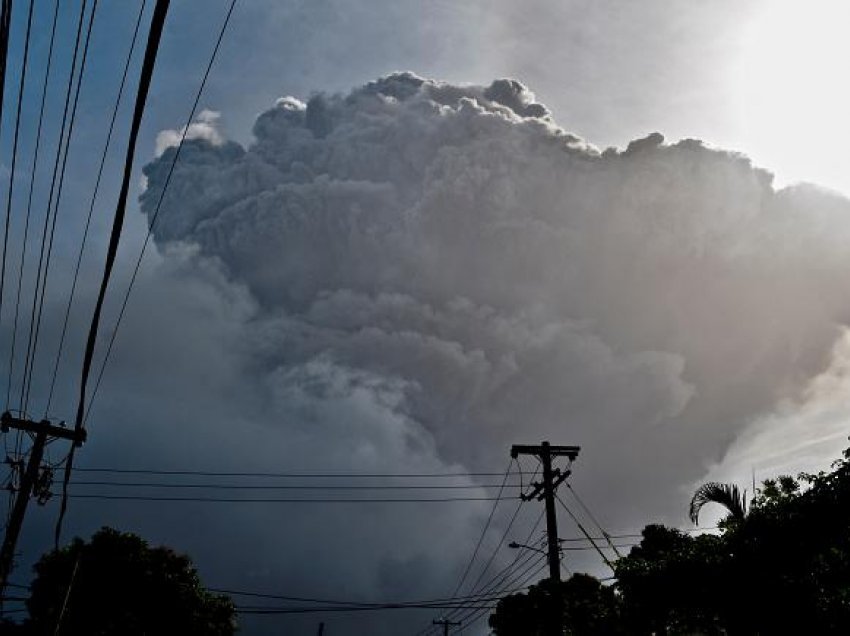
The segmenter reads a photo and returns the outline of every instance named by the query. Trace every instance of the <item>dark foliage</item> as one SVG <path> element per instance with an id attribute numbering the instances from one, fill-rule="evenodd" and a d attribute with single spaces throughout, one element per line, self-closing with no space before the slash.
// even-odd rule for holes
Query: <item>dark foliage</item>
<path id="1" fill-rule="evenodd" d="M 565 608 L 580 599 L 584 613 L 579 623 L 565 611 L 566 634 L 723 634 L 740 635 L 771 634 L 806 634 L 833 635 L 850 633 L 850 450 L 827 472 L 795 478 L 786 476 L 764 482 L 746 511 L 739 492 L 716 483 L 697 503 L 724 502 L 712 493 L 728 496 L 730 515 L 720 524 L 721 534 L 696 536 L 654 524 L 644 528 L 641 543 L 615 564 L 617 584 L 607 588 L 598 584 L 596 597 L 589 586 L 579 592 L 562 590 Z M 533 587 L 528 594 L 511 595 L 500 602 L 490 622 L 499 636 L 542 634 L 541 619 L 548 606 L 542 590 Z"/>
<path id="2" fill-rule="evenodd" d="M 103 527 L 88 543 L 78 538 L 68 546 L 44 555 L 34 568 L 36 574 L 27 605 L 30 617 L 17 633 L 53 635 L 67 594 L 67 602 L 61 623 L 60 634 L 140 636 L 144 634 L 179 634 L 183 636 L 232 636 L 235 631 L 235 610 L 229 598 L 209 593 L 203 587 L 189 558 L 164 547 L 151 547 L 138 536 Z"/>
<path id="3" fill-rule="evenodd" d="M 578 636 L 600 635 L 613 636 L 621 634 L 618 604 L 613 588 L 604 586 L 598 579 L 586 574 L 576 574 L 555 587 L 547 580 L 530 588 L 528 594 L 515 594 L 500 600 L 495 614 L 490 617 L 490 625 L 497 636 L 545 636 L 551 633 L 550 622 L 558 612 L 561 616 L 561 624 L 566 626 L 568 634 Z M 553 592 L 556 588 L 560 593 L 560 608 L 553 607 Z"/>

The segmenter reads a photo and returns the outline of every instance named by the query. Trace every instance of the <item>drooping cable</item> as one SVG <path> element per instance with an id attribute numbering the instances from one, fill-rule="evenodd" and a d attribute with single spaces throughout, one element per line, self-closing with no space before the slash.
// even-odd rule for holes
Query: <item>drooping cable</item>
<path id="1" fill-rule="evenodd" d="M 183 130 L 180 141 L 177 146 L 159 198 L 149 223 L 149 227 L 140 252 L 135 264 L 127 290 L 125 294 L 100 367 L 84 421 L 85 426 L 98 392 L 107 364 L 112 352 L 118 330 L 123 319 L 132 290 L 138 275 L 145 252 L 149 243 L 176 165 L 185 142 L 188 131 L 196 113 L 201 96 L 216 58 L 235 7 L 237 0 L 231 0 L 230 4 L 201 82 L 188 118 Z"/>
<path id="2" fill-rule="evenodd" d="M 12 0 L 2 0 L 0 7 L 0 128 L 2 128 L 2 117 L 5 92 L 7 61 L 9 42 L 9 31 L 11 19 Z M 4 433 L 3 438 L 5 455 L 8 456 L 8 435 Z M 11 379 L 11 368 L 8 375 Z M 9 499 L 11 503 L 11 496 Z"/>
<path id="3" fill-rule="evenodd" d="M 522 552 L 518 552 L 514 559 L 493 576 L 485 583 L 479 586 L 473 586 L 470 593 L 491 593 L 505 586 L 506 578 L 513 576 L 517 570 L 524 567 L 535 555 L 534 551 L 525 556 Z M 528 543 L 541 524 L 544 516 L 544 511 L 541 511 L 525 539 L 522 543 Z M 417 636 L 421 636 L 434 630 L 432 625 L 428 625 L 417 633 Z M 443 618 L 452 619 L 457 618 L 457 612 L 450 612 Z M 537 555 L 537 558 L 543 559 L 543 556 Z"/>
<path id="4" fill-rule="evenodd" d="M 614 543 L 611 536 L 608 533 L 602 526 L 569 482 L 566 482 L 566 486 L 569 490 L 576 501 L 591 521 L 600 532 L 609 546 L 611 548 L 618 558 L 622 558 L 622 554 L 620 553 L 618 548 Z"/>
<path id="5" fill-rule="evenodd" d="M 435 503 L 458 502 L 497 502 L 505 498 L 487 496 L 435 497 L 409 498 L 384 498 L 370 497 L 332 498 L 328 497 L 315 499 L 307 498 L 254 498 L 179 496 L 114 495 L 107 494 L 63 493 L 63 497 L 86 499 L 127 501 L 168 502 L 225 503 L 246 503 L 319 504 L 402 503 Z"/>
<path id="6" fill-rule="evenodd" d="M 13 324 L 8 368 L 7 387 L 7 403 L 10 398 L 12 379 L 14 364 L 20 303 L 25 264 L 34 191 L 42 133 L 46 101 L 53 59 L 56 30 L 59 12 L 59 0 L 54 0 L 54 8 L 50 36 L 46 68 L 40 104 L 33 156 L 30 172 L 30 184 L 27 201 L 20 260 L 19 264 Z"/>
<path id="7" fill-rule="evenodd" d="M 418 484 L 402 485 L 398 484 L 360 485 L 309 485 L 299 484 L 293 485 L 245 484 L 191 483 L 187 484 L 175 483 L 147 482 L 82 481 L 72 480 L 71 486 L 102 486 L 123 488 L 184 489 L 234 490 L 238 491 L 247 490 L 273 491 L 278 490 L 330 491 L 411 490 L 472 490 L 500 488 L 501 484 Z"/>
<path id="8" fill-rule="evenodd" d="M 80 383 L 80 396 L 74 424 L 75 433 L 82 436 L 86 401 L 86 390 L 104 301 L 115 259 L 123 225 L 136 144 L 156 60 L 166 15 L 170 4 L 170 0 L 156 0 L 151 20 L 147 43 L 142 65 L 125 160 L 122 180 L 106 257 L 102 279 L 86 343 Z M 54 539 L 58 549 L 62 524 L 67 509 L 68 487 L 73 466 L 73 461 L 77 444 L 73 444 L 66 460 L 59 517 L 56 524 Z"/>
<path id="9" fill-rule="evenodd" d="M 19 134 L 23 97 L 26 79 L 29 55 L 29 48 L 32 25 L 32 21 L 34 6 L 34 0 L 30 0 L 28 13 L 21 74 L 20 80 L 14 131 L 9 183 L 7 193 L 2 258 L 0 265 L 0 324 L 2 324 L 2 313 L 5 288 L 5 278 L 11 211 L 17 161 Z M 8 410 L 10 398 L 11 384 L 11 369 L 9 369 L 8 383 L 5 410 Z M 19 449 L 20 437 L 16 446 L 16 454 Z"/>
<path id="10" fill-rule="evenodd" d="M 518 552 L 512 561 L 480 587 L 473 591 L 480 593 L 497 588 L 503 584 L 505 576 L 510 575 L 510 572 L 516 568 L 519 561 L 524 558 L 522 552 Z M 544 517 L 544 511 L 541 511 L 531 529 L 522 543 L 528 543 L 539 527 Z M 534 552 L 527 556 L 532 557 Z"/>
<path id="11" fill-rule="evenodd" d="M 209 587 L 208 591 L 219 594 L 225 594 L 233 596 L 292 602 L 309 603 L 328 605 L 356 607 L 384 607 L 388 605 L 423 605 L 471 601 L 499 600 L 491 595 L 476 595 L 453 598 L 440 598 L 420 600 L 398 601 L 384 601 L 380 602 L 372 601 L 358 601 L 335 599 L 324 599 L 311 597 L 284 595 L 276 593 L 237 590 L 226 588 Z"/>
<path id="12" fill-rule="evenodd" d="M 12 11 L 12 0 L 2 0 L 2 4 L 0 4 L 0 129 L 2 129 L 2 117 L 5 98 L 6 72 L 9 43 L 9 34 Z M 5 457 L 9 455 L 8 444 L 8 434 L 2 433 Z M 11 496 L 9 500 L 11 506 Z"/>
<path id="13" fill-rule="evenodd" d="M 459 592 L 466 580 L 477 557 L 479 551 L 489 529 L 493 519 L 500 500 L 501 500 L 505 485 L 508 480 L 512 462 L 510 460 L 505 472 L 501 487 L 482 530 L 469 561 L 460 578 L 451 596 L 457 596 Z"/>
<path id="14" fill-rule="evenodd" d="M 540 574 L 548 568 L 548 564 L 545 557 L 541 557 L 535 563 L 536 569 L 524 576 L 521 581 L 511 583 L 516 587 L 500 590 L 500 595 L 503 597 L 521 591 L 527 590 L 531 582 L 537 580 Z M 497 609 L 498 601 L 495 606 L 491 608 L 478 608 L 461 620 L 462 625 L 458 633 L 464 633 L 487 615 L 488 612 Z"/>
<path id="15" fill-rule="evenodd" d="M 37 350 L 44 301 L 55 230 L 65 178 L 67 164 L 82 84 L 84 76 L 93 26 L 98 6 L 98 0 L 93 0 L 82 51 L 79 74 L 70 113 L 67 136 L 65 137 L 64 150 L 55 199 L 49 198 L 48 209 L 43 230 L 30 325 L 24 383 L 22 387 L 22 410 L 27 411 Z M 66 116 L 74 75 L 74 71 L 80 47 L 81 30 L 86 8 L 86 0 L 83 0 L 78 24 L 73 63 L 65 102 Z M 41 290 L 36 314 L 36 297 L 39 297 L 39 283 Z M 50 204 L 51 200 L 53 204 L 52 218 L 51 222 Z M 46 233 L 50 221 L 50 234 Z M 54 180 L 56 175 L 54 163 Z M 57 152 L 57 163 L 60 156 Z M 51 184 L 51 194 L 54 192 Z"/>
<path id="16" fill-rule="evenodd" d="M 5 86 L 9 40 L 9 35 L 12 12 L 12 0 L 2 0 L 2 4 L 0 4 L 0 122 L 2 122 L 3 107 L 5 95 Z"/>
<path id="17" fill-rule="evenodd" d="M 556 499 L 573 520 L 580 531 L 592 545 L 595 550 L 600 556 L 608 567 L 613 571 L 615 571 L 614 566 L 598 545 L 590 533 L 589 534 L 577 517 L 563 501 L 557 493 L 555 493 Z"/>
<path id="18" fill-rule="evenodd" d="M 523 578 L 528 576 L 529 572 L 542 564 L 542 568 L 546 566 L 545 556 L 534 553 L 524 556 L 518 554 L 519 563 L 506 569 L 504 573 L 500 575 L 500 582 L 488 587 L 485 592 L 480 593 L 481 596 L 497 597 L 502 594 L 508 589 L 516 590 L 517 584 Z M 457 608 L 441 615 L 445 619 L 460 622 L 469 614 L 463 615 L 464 608 Z M 433 622 L 416 632 L 415 636 L 426 636 L 436 631 Z"/>
<path id="19" fill-rule="evenodd" d="M 70 313 L 75 294 L 84 251 L 86 244 L 94 209 L 111 140 L 129 69 L 135 48 L 140 27 L 147 0 L 142 0 L 135 24 L 132 38 L 110 121 L 108 131 L 97 174 L 75 267 L 71 288 L 64 316 L 62 328 L 50 383 L 44 417 L 48 416 L 53 398 L 60 361 L 66 336 Z"/>
<path id="20" fill-rule="evenodd" d="M 540 573 L 548 567 L 546 556 L 539 554 L 533 553 L 531 559 L 526 559 L 520 567 L 506 580 L 501 583 L 498 588 L 494 588 L 490 593 L 500 598 L 508 594 L 512 594 L 527 588 L 530 582 L 537 579 Z M 453 619 L 468 627 L 475 623 L 482 613 L 486 613 L 488 608 L 466 609 L 466 613 L 452 611 Z M 464 631 L 462 626 L 460 632 Z"/>
<path id="21" fill-rule="evenodd" d="M 483 477 L 501 477 L 505 473 L 499 472 L 459 472 L 429 473 L 345 473 L 341 472 L 327 473 L 305 472 L 255 472 L 217 471 L 187 470 L 131 469 L 108 467 L 78 467 L 77 472 L 87 472 L 111 474 L 131 474 L 181 476 L 245 477 L 303 478 L 406 478 L 460 478 Z M 518 475 L 512 471 L 509 475 Z"/>
<path id="22" fill-rule="evenodd" d="M 476 579 L 471 586 L 471 590 L 475 590 L 487 572 L 494 561 L 499 551 L 504 544 L 515 522 L 524 502 L 521 498 L 517 505 L 512 516 L 509 521 L 498 543 L 492 552 L 488 560 Z M 529 480 L 533 481 L 537 474 L 536 470 Z M 517 464 L 518 472 L 522 472 L 517 459 Z M 522 486 L 520 486 L 521 490 L 522 493 Z"/>
<path id="23" fill-rule="evenodd" d="M 506 540 L 511 530 L 524 503 L 525 503 L 521 497 L 518 503 L 496 546 L 492 551 L 489 558 L 470 587 L 471 592 L 477 591 L 479 585 L 491 566 Z M 522 469 L 517 459 L 511 459 L 517 466 L 517 472 L 522 473 Z M 532 475 L 529 481 L 533 481 L 539 470 L 539 465 Z M 520 492 L 524 491 L 521 485 Z M 454 618 L 450 615 L 445 618 Z"/>

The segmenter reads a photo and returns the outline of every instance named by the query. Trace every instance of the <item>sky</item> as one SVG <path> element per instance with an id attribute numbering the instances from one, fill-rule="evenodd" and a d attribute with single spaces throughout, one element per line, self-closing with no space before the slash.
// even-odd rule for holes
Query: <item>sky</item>
<path id="1" fill-rule="evenodd" d="M 689 493 L 705 479 L 733 480 L 751 489 L 752 479 L 827 467 L 846 444 L 850 308 L 843 290 L 850 268 L 847 91 L 839 81 L 847 10 L 840 2 L 533 1 L 238 1 L 172 178 L 93 410 L 78 466 L 214 471 L 368 473 L 496 473 L 452 481 L 467 495 L 492 498 L 508 464 L 511 443 L 581 444 L 571 482 L 610 534 L 630 533 L 655 520 L 685 528 Z M 491 501 L 379 504 L 259 504 L 71 499 L 64 536 L 88 535 L 102 525 L 116 526 L 191 555 L 209 586 L 298 596 L 377 601 L 451 597 L 494 507 Z M 99 364 L 228 2 L 172 2 L 140 136 L 128 215 L 95 359 Z M 34 416 L 41 416 L 89 201 L 138 7 L 137 3 L 102 3 L 98 10 L 66 176 L 33 391 Z M 114 207 L 129 112 L 125 98 L 96 206 L 50 416 L 72 419 L 81 355 Z M 9 271 L 16 277 L 53 3 L 37 0 L 13 197 Z M 432 610 L 357 615 L 244 617 L 244 634 L 313 633 L 322 619 L 331 633 L 395 634 L 429 628 Z M 36 172 L 34 227 L 41 229 L 79 2 L 60 2 L 57 73 L 48 95 L 42 156 Z M 508 501 L 497 505 L 470 578 L 494 555 L 491 575 L 515 556 L 498 541 L 528 536 L 540 510 Z M 15 10 L 0 150 L 7 191 L 25 15 L 20 2 Z M 30 510 L 16 580 L 26 582 L 28 564 L 50 546 L 57 502 Z M 13 317 L 9 290 L 0 316 L 0 361 L 9 359 Z M 608 575 L 592 552 L 574 552 L 564 566 Z M 31 237 L 22 288 L 30 298 L 37 237 Z M 561 514 L 562 536 L 579 536 L 569 517 Z M 17 394 L 20 358 L 10 375 Z M 466 633 L 487 633 L 481 620 Z"/>

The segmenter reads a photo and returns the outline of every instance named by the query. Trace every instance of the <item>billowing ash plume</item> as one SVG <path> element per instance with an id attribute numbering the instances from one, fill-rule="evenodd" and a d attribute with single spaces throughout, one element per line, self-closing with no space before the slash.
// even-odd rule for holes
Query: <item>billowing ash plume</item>
<path id="1" fill-rule="evenodd" d="M 402 72 L 339 95 L 316 94 L 306 103 L 287 96 L 257 118 L 250 147 L 224 140 L 209 116 L 183 149 L 154 232 L 160 248 L 186 243 L 219 265 L 232 284 L 242 285 L 257 306 L 240 327 L 241 369 L 271 404 L 313 405 L 301 415 L 318 421 L 335 416 L 316 407 L 326 399 L 375 404 L 414 430 L 399 453 L 414 455 L 432 443 L 438 458 L 476 468 L 504 466 L 510 443 L 549 440 L 585 447 L 574 477 L 613 525 L 634 527 L 661 513 L 682 520 L 685 503 L 680 488 L 701 477 L 748 423 L 804 396 L 811 379 L 824 370 L 850 312 L 845 286 L 850 272 L 850 202 L 807 185 L 774 191 L 771 175 L 737 154 L 712 149 L 693 139 L 667 145 L 658 133 L 604 153 L 561 128 L 521 83 L 502 79 L 486 87 L 449 85 Z M 143 212 L 152 215 L 175 150 L 171 146 L 144 169 L 149 185 L 141 200 Z M 371 464 L 367 438 L 362 439 L 362 465 Z"/>

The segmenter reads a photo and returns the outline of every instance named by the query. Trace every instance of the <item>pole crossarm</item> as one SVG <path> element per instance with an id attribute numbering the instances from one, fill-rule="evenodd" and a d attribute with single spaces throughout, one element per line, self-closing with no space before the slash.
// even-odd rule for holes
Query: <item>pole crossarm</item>
<path id="1" fill-rule="evenodd" d="M 43 432 L 48 437 L 71 440 L 75 446 L 82 446 L 86 440 L 87 434 L 85 430 L 75 431 L 75 430 L 51 424 L 48 420 L 42 420 L 39 422 L 13 417 L 9 411 L 5 411 L 0 418 L 0 429 L 3 433 L 7 432 L 11 429 L 34 433 L 37 435 Z"/>
<path id="2" fill-rule="evenodd" d="M 556 457 L 565 456 L 572 460 L 576 459 L 580 451 L 580 447 L 571 445 L 548 445 L 550 457 Z M 521 454 L 527 454 L 540 456 L 543 451 L 542 445 L 513 445 L 511 448 L 511 457 L 516 458 Z"/>

